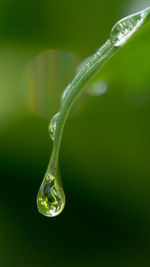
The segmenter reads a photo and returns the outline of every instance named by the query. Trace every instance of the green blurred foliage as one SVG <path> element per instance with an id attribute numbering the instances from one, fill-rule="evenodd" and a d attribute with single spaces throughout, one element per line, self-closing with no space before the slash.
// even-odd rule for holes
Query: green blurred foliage
<path id="1" fill-rule="evenodd" d="M 36 210 L 36 195 L 48 163 L 52 144 L 47 133 L 48 123 L 47 119 L 31 112 L 28 108 L 24 100 L 23 74 L 26 64 L 42 51 L 49 49 L 59 49 L 74 52 L 80 59 L 89 55 L 108 38 L 110 30 L 114 23 L 123 16 L 138 10 L 139 1 L 112 0 L 104 1 L 95 0 L 71 1 L 66 0 L 58 2 L 54 1 L 18 1 L 2 0 L 0 4 L 0 124 L 0 156 L 1 168 L 0 205 L 1 218 L 0 223 L 0 266 L 4 267 L 33 266 L 99 266 L 150 266 L 150 232 L 149 228 L 150 220 L 150 166 L 149 162 L 150 154 L 150 128 L 149 124 L 150 106 L 150 55 L 149 51 L 150 43 L 150 22 L 145 26 L 131 41 L 112 58 L 95 79 L 105 80 L 108 84 L 108 91 L 104 95 L 97 97 L 85 97 L 85 101 L 78 100 L 78 104 L 82 103 L 82 107 L 76 116 L 70 118 L 67 122 L 62 141 L 60 157 L 60 168 L 67 200 L 66 207 L 62 215 L 51 219 L 43 217 Z M 52 108 L 51 112 L 55 112 L 55 107 L 50 97 L 49 104 Z M 150 5 L 147 1 L 142 1 L 140 8 Z"/>

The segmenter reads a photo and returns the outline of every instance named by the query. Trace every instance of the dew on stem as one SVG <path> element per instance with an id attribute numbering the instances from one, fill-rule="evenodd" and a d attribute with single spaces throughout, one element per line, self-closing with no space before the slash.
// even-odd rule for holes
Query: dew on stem
<path id="1" fill-rule="evenodd" d="M 124 18 L 117 22 L 112 29 L 110 35 L 110 39 L 113 45 L 116 46 L 122 46 L 137 30 L 144 24 L 147 19 L 149 19 L 150 12 L 150 8 L 148 8 L 144 10 L 137 13 Z"/>

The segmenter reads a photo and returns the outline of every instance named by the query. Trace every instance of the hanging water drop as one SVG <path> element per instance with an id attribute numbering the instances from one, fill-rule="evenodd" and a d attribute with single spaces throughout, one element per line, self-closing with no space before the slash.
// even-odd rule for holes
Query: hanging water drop
<path id="1" fill-rule="evenodd" d="M 142 11 L 124 18 L 115 24 L 111 31 L 110 36 L 110 40 L 114 46 L 122 46 L 137 30 L 144 24 L 147 19 L 149 19 L 150 13 L 150 8 L 148 8 Z"/>
<path id="2" fill-rule="evenodd" d="M 40 188 L 38 192 L 37 199 L 37 203 L 38 211 L 42 214 L 49 217 L 53 217 L 56 216 L 61 213 L 64 207 L 65 203 L 65 197 L 63 189 L 61 183 L 59 182 L 60 178 L 60 176 L 58 180 L 58 177 L 55 177 L 48 173 L 46 173 L 46 174 Z"/>
<path id="3" fill-rule="evenodd" d="M 52 162 L 51 160 L 48 166 L 48 169 L 42 183 L 38 192 L 37 199 L 37 203 L 38 211 L 42 214 L 49 217 L 53 217 L 56 216 L 61 213 L 64 207 L 65 203 L 65 195 L 63 189 L 60 175 L 58 167 L 56 169 Z M 57 126 L 57 122 L 59 115 L 57 112 L 51 120 L 49 127 L 49 131 L 51 139 L 54 140 L 55 132 Z"/>
<path id="4" fill-rule="evenodd" d="M 54 140 L 55 130 L 56 130 L 57 122 L 59 115 L 59 113 L 58 113 L 56 114 L 55 114 L 51 120 L 48 128 L 51 139 Z"/>

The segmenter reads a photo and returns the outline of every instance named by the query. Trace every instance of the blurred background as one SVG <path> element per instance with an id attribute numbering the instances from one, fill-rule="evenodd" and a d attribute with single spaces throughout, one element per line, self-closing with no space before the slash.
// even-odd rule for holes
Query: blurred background
<path id="1" fill-rule="evenodd" d="M 150 1 L 141 0 L 85 0 L 65 1 L 41 0 L 34 1 L 0 0 L 0 7 L 0 178 L 0 267 L 34 266 L 38 267 L 47 266 L 57 267 L 96 266 L 150 266 L 150 260 L 150 137 L 150 49 L 150 23 L 144 26 L 135 37 L 112 58 L 95 79 L 94 88 L 99 84 L 105 94 L 94 96 L 85 92 L 76 103 L 71 112 L 64 131 L 59 159 L 61 174 L 66 195 L 66 206 L 62 214 L 54 218 L 47 218 L 39 214 L 36 207 L 36 195 L 46 170 L 52 147 L 52 143 L 48 134 L 48 125 L 51 118 L 58 110 L 62 91 L 71 80 L 79 63 L 85 58 L 94 52 L 109 36 L 110 29 L 120 18 L 150 6 Z M 88 92 L 93 85 L 89 85 Z"/>

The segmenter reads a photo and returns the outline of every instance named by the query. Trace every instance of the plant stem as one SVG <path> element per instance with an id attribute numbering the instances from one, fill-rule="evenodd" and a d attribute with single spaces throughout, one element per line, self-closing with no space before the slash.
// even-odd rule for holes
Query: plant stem
<path id="1" fill-rule="evenodd" d="M 57 167 L 58 160 L 61 141 L 64 127 L 68 114 L 72 106 L 87 84 L 96 74 L 100 69 L 115 52 L 119 49 L 118 47 L 114 47 L 109 39 L 108 39 L 103 46 L 98 49 L 87 61 L 81 68 L 69 86 L 69 89 L 65 96 L 62 100 L 59 112 L 59 114 L 56 128 L 53 143 L 53 148 L 50 161 L 48 167 L 48 171 L 52 173 L 55 177 L 55 171 Z"/>

